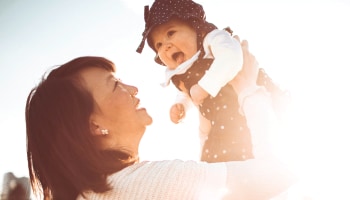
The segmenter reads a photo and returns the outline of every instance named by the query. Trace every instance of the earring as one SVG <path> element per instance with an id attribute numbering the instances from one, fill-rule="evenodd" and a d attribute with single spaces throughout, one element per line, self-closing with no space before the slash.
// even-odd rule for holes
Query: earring
<path id="1" fill-rule="evenodd" d="M 108 129 L 100 129 L 100 130 L 103 136 L 104 135 L 108 135 L 109 133 Z"/>

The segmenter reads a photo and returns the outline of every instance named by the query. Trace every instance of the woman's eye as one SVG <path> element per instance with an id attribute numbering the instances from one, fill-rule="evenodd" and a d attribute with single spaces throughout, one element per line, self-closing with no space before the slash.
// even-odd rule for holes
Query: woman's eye
<path id="1" fill-rule="evenodd" d="M 116 80 L 114 86 L 113 90 L 114 92 L 117 87 L 119 82 L 117 81 Z"/>
<path id="2" fill-rule="evenodd" d="M 115 83 L 114 86 L 113 91 L 117 88 L 119 83 L 121 80 L 119 79 L 115 79 Z"/>

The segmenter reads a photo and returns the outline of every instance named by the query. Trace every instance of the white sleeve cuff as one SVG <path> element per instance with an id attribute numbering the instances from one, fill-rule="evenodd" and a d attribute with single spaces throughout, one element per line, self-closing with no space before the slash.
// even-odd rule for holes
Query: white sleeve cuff
<path id="1" fill-rule="evenodd" d="M 185 111 L 188 111 L 192 106 L 193 108 L 193 104 L 191 99 L 186 93 L 179 91 L 177 94 L 175 101 L 175 103 L 179 103 L 183 104 Z"/>

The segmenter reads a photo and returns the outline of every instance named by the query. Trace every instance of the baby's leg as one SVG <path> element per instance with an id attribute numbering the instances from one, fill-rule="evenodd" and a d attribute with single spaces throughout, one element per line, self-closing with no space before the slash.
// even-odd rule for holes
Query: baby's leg
<path id="1" fill-rule="evenodd" d="M 205 142 L 208 138 L 208 134 L 209 134 L 211 128 L 210 121 L 201 115 L 199 111 L 199 132 L 200 148 L 200 153 L 202 153 L 202 150 Z M 203 155 L 200 155 L 200 159 L 201 157 Z"/>

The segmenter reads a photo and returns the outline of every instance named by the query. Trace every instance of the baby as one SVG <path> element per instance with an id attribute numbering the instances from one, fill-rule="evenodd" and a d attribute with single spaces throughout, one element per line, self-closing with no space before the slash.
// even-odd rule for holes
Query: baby
<path id="1" fill-rule="evenodd" d="M 180 92 L 178 98 L 182 101 L 173 105 L 170 110 L 170 118 L 175 124 L 184 117 L 187 103 L 181 100 L 190 98 L 200 111 L 200 129 L 205 136 L 200 160 L 208 162 L 218 162 L 249 159 L 254 158 L 252 147 L 251 134 L 246 119 L 241 110 L 238 96 L 230 82 L 242 68 L 243 58 L 240 42 L 232 37 L 230 32 L 226 30 L 220 30 L 213 24 L 206 21 L 205 13 L 201 5 L 189 0 L 156 0 L 150 9 L 145 6 L 145 29 L 143 33 L 143 39 L 136 52 L 141 53 L 146 39 L 148 44 L 157 54 L 155 60 L 159 64 L 166 66 L 166 78 L 164 86 L 172 82 Z"/>

